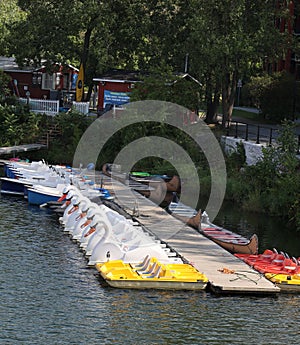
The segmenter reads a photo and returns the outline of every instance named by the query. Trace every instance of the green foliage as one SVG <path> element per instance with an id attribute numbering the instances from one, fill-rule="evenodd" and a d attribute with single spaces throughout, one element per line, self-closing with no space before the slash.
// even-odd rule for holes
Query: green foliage
<path id="1" fill-rule="evenodd" d="M 169 174 L 170 176 L 178 174 L 178 173 L 171 163 L 163 159 L 161 159 L 157 157 L 149 157 L 142 159 L 139 161 L 134 165 L 132 170 L 135 171 L 151 172 L 151 174 Z"/>
<path id="2" fill-rule="evenodd" d="M 72 109 L 66 113 L 60 113 L 52 119 L 53 125 L 55 125 L 60 129 L 61 133 L 51 144 L 48 151 L 47 157 L 46 157 L 49 162 L 55 163 L 68 164 L 72 164 L 73 160 L 73 157 L 79 141 L 81 137 L 93 120 L 87 117 L 74 109 Z"/>
<path id="3" fill-rule="evenodd" d="M 136 101 L 148 99 L 167 101 L 180 105 L 191 110 L 198 110 L 200 106 L 200 96 L 202 89 L 198 82 L 192 79 L 188 76 L 184 76 L 183 74 L 175 74 L 169 66 L 164 66 L 159 69 L 151 70 L 148 75 L 144 77 L 142 83 L 137 83 L 131 95 L 131 101 Z"/>
<path id="4" fill-rule="evenodd" d="M 40 134 L 40 131 L 43 126 L 44 116 L 40 114 L 31 113 L 27 106 L 23 106 L 18 103 L 14 105 L 6 105 L 0 106 L 0 121 L 1 125 L 0 138 L 0 146 L 9 146 L 27 143 L 33 143 L 37 139 Z"/>
<path id="5" fill-rule="evenodd" d="M 246 156 L 244 146 L 242 143 L 237 143 L 236 148 L 227 158 L 227 166 L 231 172 L 239 172 L 240 170 L 244 165 L 246 160 Z"/>
<path id="6" fill-rule="evenodd" d="M 19 8 L 17 0 L 0 0 L 0 33 L 1 31 L 0 40 L 0 55 L 4 56 L 8 53 L 9 47 L 8 40 L 13 33 L 13 25 L 21 21 L 26 17 L 26 13 Z"/>
<path id="7" fill-rule="evenodd" d="M 171 66 L 171 71 L 182 72 L 186 70 L 203 84 L 203 91 L 187 79 L 174 83 L 171 91 L 166 88 L 165 81 L 174 82 L 174 78 L 165 79 L 164 70 L 160 79 L 161 83 L 149 81 L 149 86 L 156 86 L 155 90 L 143 89 L 137 99 L 154 99 L 169 100 L 191 109 L 206 108 L 209 114 L 207 121 L 214 121 L 221 94 L 223 106 L 224 124 L 231 115 L 235 97 L 237 80 L 241 78 L 247 78 L 255 71 L 262 69 L 262 63 L 267 55 L 269 60 L 276 59 L 287 49 L 292 47 L 292 42 L 274 27 L 274 3 L 269 1 L 254 1 L 242 0 L 226 1 L 214 0 L 209 2 L 202 0 L 194 0 L 187 3 L 183 0 L 167 0 L 160 2 L 153 0 L 120 0 L 104 2 L 92 0 L 68 0 L 57 2 L 41 0 L 30 1 L 18 0 L 19 11 L 27 14 L 18 21 L 13 21 L 7 40 L 10 51 L 20 64 L 38 64 L 45 58 L 50 65 L 53 61 L 62 63 L 69 62 L 78 66 L 81 60 L 85 66 L 85 80 L 91 90 L 92 78 L 112 67 L 130 69 L 155 70 L 158 75 L 161 71 L 160 66 Z M 189 59 L 185 66 L 185 59 L 188 55 Z"/>
<path id="8" fill-rule="evenodd" d="M 297 140 L 294 133 L 295 124 L 294 123 L 290 121 L 285 119 L 282 123 L 282 130 L 281 128 L 280 134 L 277 140 L 279 144 L 280 150 L 284 153 L 292 156 L 294 161 L 295 159 L 294 153 L 295 153 L 297 149 Z"/>
<path id="9" fill-rule="evenodd" d="M 138 139 L 153 136 L 157 136 L 166 138 L 173 142 L 175 142 L 183 148 L 189 155 L 195 164 L 200 166 L 207 162 L 203 153 L 199 149 L 198 145 L 186 134 L 179 129 L 162 122 L 142 122 L 144 123 L 139 123 L 128 126 L 122 129 L 112 136 L 104 146 L 101 153 L 98 164 L 100 167 L 103 163 L 112 162 L 118 153 L 127 145 Z M 162 170 L 161 167 L 164 165 L 169 169 L 168 163 L 162 161 L 156 157 L 148 157 L 143 160 L 144 168 L 152 171 L 149 172 L 157 172 L 157 169 Z M 169 153 L 169 162 L 172 162 L 172 146 Z"/>
<path id="10" fill-rule="evenodd" d="M 227 188 L 227 197 L 239 203 L 246 209 L 258 212 L 263 212 L 272 215 L 281 216 L 290 221 L 290 224 L 294 226 L 300 231 L 300 213 L 297 207 L 300 199 L 300 184 L 299 161 L 295 155 L 296 149 L 296 143 L 293 129 L 293 125 L 289 122 L 284 122 L 282 128 L 278 141 L 278 147 L 270 147 L 263 149 L 263 157 L 255 166 L 245 166 L 241 169 L 239 174 L 230 170 Z"/>
<path id="11" fill-rule="evenodd" d="M 267 74 L 262 74 L 264 75 L 250 77 L 250 81 L 243 86 L 242 93 L 242 100 L 244 105 L 253 106 L 259 109 L 261 108 L 261 103 L 265 90 L 269 88 L 272 83 L 272 76 Z"/>
<path id="12" fill-rule="evenodd" d="M 265 74 L 259 76 L 251 77 L 249 82 L 243 88 L 243 103 L 247 105 L 254 106 L 260 109 L 264 118 L 274 121 L 278 123 L 286 119 L 293 119 L 296 114 L 296 100 L 300 98 L 300 90 L 297 86 L 294 76 L 286 72 L 279 72 L 271 75 Z"/>
<path id="13" fill-rule="evenodd" d="M 144 77 L 141 83 L 137 83 L 131 94 L 131 101 L 136 101 L 149 99 L 156 100 L 169 101 L 171 89 L 170 85 L 175 81 L 175 77 L 170 67 L 168 66 L 163 66 L 156 70 L 150 70 L 148 75 Z"/>
<path id="14" fill-rule="evenodd" d="M 9 95 L 9 91 L 8 86 L 7 86 L 10 80 L 10 77 L 5 73 L 1 70 L 0 71 L 0 104 L 6 103 L 5 102 L 5 101 L 8 95 Z"/>
<path id="15" fill-rule="evenodd" d="M 293 76 L 289 74 L 283 72 L 283 73 L 273 75 L 271 84 L 267 85 L 262 93 L 261 98 L 261 109 L 264 116 L 268 118 L 279 122 L 285 119 L 293 119 L 294 115 L 294 98 L 300 98 L 300 92 L 299 95 L 294 95 L 295 91 L 295 80 Z"/>
<path id="16" fill-rule="evenodd" d="M 192 1 L 193 11 L 189 19 L 189 24 L 191 32 L 187 40 L 188 49 L 191 61 L 191 74 L 195 75 L 206 87 L 207 110 L 212 105 L 217 108 L 218 102 L 211 102 L 215 95 L 222 96 L 223 125 L 230 118 L 235 97 L 237 80 L 247 77 L 255 69 L 262 68 L 262 62 L 265 56 L 275 57 L 282 48 L 281 43 L 278 39 L 279 33 L 274 28 L 274 4 L 268 1 L 245 1 L 241 0 L 227 1 L 212 0 L 208 1 Z M 274 44 L 275 40 L 278 44 Z"/>

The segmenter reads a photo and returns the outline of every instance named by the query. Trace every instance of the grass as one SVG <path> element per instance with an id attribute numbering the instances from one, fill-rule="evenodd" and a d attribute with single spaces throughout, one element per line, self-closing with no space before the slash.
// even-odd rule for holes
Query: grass
<path id="1" fill-rule="evenodd" d="M 233 116 L 241 117 L 246 119 L 253 120 L 257 120 L 261 118 L 261 115 L 253 112 L 249 112 L 249 111 L 237 109 L 233 109 Z"/>
<path id="2" fill-rule="evenodd" d="M 275 125 L 279 123 L 272 120 L 266 119 L 260 114 L 255 113 L 247 111 L 247 110 L 234 109 L 233 112 L 232 116 L 241 119 L 249 120 L 253 122 L 253 123 L 266 124 Z M 300 123 L 296 123 L 295 126 L 300 128 Z"/>
<path id="3" fill-rule="evenodd" d="M 276 122 L 268 119 L 265 119 L 260 113 L 256 113 L 245 110 L 237 109 L 233 109 L 232 117 L 237 117 L 241 119 L 249 120 L 255 123 L 264 124 L 276 124 Z"/>

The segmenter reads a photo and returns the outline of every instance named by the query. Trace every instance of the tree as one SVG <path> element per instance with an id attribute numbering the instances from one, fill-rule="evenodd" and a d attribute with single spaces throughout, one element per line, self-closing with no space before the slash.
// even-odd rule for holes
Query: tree
<path id="1" fill-rule="evenodd" d="M 208 112 L 208 121 L 213 120 L 214 115 L 217 111 L 218 99 L 221 94 L 222 98 L 223 127 L 230 121 L 235 98 L 237 81 L 249 73 L 253 67 L 262 62 L 265 56 L 274 57 L 282 50 L 281 37 L 274 26 L 274 2 L 269 0 L 260 1 L 240 0 L 214 0 L 209 2 L 203 1 L 194 1 L 192 5 L 194 9 L 190 24 L 193 28 L 189 41 L 190 53 L 193 73 L 201 80 L 206 80 L 206 99 Z M 274 45 L 275 40 L 279 45 Z"/>
<path id="2" fill-rule="evenodd" d="M 25 12 L 21 10 L 18 6 L 18 0 L 0 0 L 0 33 L 1 31 L 0 40 L 0 55 L 6 56 L 8 52 L 8 46 L 7 41 L 11 32 L 13 25 L 23 20 L 26 16 Z"/>
<path id="3" fill-rule="evenodd" d="M 199 102 L 202 84 L 199 85 L 198 81 L 183 74 L 176 74 L 170 66 L 160 66 L 160 68 L 151 69 L 148 74 L 144 76 L 142 83 L 137 83 L 131 94 L 131 101 L 135 101 L 148 99 L 157 100 L 161 100 L 178 104 L 188 109 L 195 111 L 199 110 Z"/>
<path id="4" fill-rule="evenodd" d="M 1 70 L 0 71 L 0 102 L 6 101 L 5 100 L 7 96 L 8 96 L 9 92 L 8 84 L 10 80 L 10 77 Z"/>
<path id="5" fill-rule="evenodd" d="M 15 26 L 10 40 L 11 44 L 11 54 L 15 54 L 19 64 L 40 64 L 42 60 L 49 61 L 49 70 L 53 62 L 70 62 L 78 66 L 81 61 L 85 68 L 85 80 L 92 87 L 92 78 L 110 68 L 121 68 L 146 70 L 163 62 L 172 64 L 175 70 L 183 64 L 185 53 L 181 51 L 183 41 L 185 37 L 185 18 L 187 14 L 187 10 L 183 0 L 170 1 L 120 0 L 111 0 L 104 2 L 97 0 L 74 1 L 68 0 L 60 2 L 37 0 L 33 2 L 28 0 L 19 0 L 20 7 L 27 13 L 27 19 Z"/>
<path id="6" fill-rule="evenodd" d="M 19 6 L 26 13 L 26 17 L 20 22 L 14 24 L 10 31 L 10 53 L 15 55 L 19 64 L 26 63 L 40 64 L 41 60 L 47 60 L 50 67 L 53 62 L 70 62 L 78 67 L 81 61 L 85 67 L 85 79 L 91 90 L 93 77 L 112 67 L 132 69 L 149 70 L 164 64 L 172 67 L 172 71 L 183 72 L 186 54 L 190 56 L 189 73 L 204 84 L 208 123 L 213 121 L 219 104 L 220 96 L 222 101 L 223 125 L 230 119 L 234 102 L 237 80 L 249 75 L 267 57 L 271 58 L 281 55 L 291 44 L 284 34 L 277 31 L 274 25 L 274 2 L 270 0 L 213 0 L 209 2 L 202 0 L 172 0 L 159 1 L 155 0 L 109 0 L 105 2 L 98 0 L 67 0 L 59 2 L 39 0 L 19 0 Z"/>
<path id="7" fill-rule="evenodd" d="M 89 70 L 89 59 L 91 55 L 91 66 L 95 60 L 95 49 L 98 49 L 96 56 L 98 60 L 98 66 L 102 60 L 104 53 L 104 46 L 99 43 L 106 41 L 100 39 L 106 35 L 107 31 L 105 20 L 108 21 L 109 17 L 106 10 L 107 6 L 105 2 L 90 0 L 83 1 L 77 0 L 73 1 L 67 0 L 59 2 L 37 0 L 33 2 L 26 0 L 20 0 L 19 5 L 27 14 L 26 18 L 21 22 L 15 24 L 10 37 L 10 53 L 15 55 L 19 65 L 24 65 L 28 64 L 39 65 L 43 62 L 50 71 L 54 63 L 71 63 L 79 67 L 81 61 L 85 67 L 87 84 L 91 86 L 95 71 L 94 67 Z M 91 45 L 94 31 L 98 38 L 98 42 L 94 49 Z"/>

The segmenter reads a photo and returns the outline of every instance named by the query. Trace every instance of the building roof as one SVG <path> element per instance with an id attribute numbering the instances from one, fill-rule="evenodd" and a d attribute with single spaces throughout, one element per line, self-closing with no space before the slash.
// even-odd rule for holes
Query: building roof
<path id="1" fill-rule="evenodd" d="M 41 67 L 31 66 L 25 66 L 21 68 L 16 62 L 15 58 L 14 57 L 10 57 L 0 56 L 0 69 L 7 72 L 17 72 L 30 73 L 34 71 L 37 71 L 45 67 L 44 66 L 44 65 L 39 66 Z M 72 69 L 78 72 L 80 70 L 75 67 L 71 65 L 68 64 L 67 66 Z"/>
<path id="2" fill-rule="evenodd" d="M 99 77 L 93 78 L 93 81 L 98 82 L 106 82 L 127 83 L 131 83 L 140 82 L 145 76 L 149 76 L 149 73 L 145 72 L 136 71 L 132 71 L 117 69 L 113 69 Z M 178 82 L 179 80 L 184 79 L 190 79 L 196 83 L 200 86 L 202 86 L 201 82 L 189 74 L 187 73 L 177 73 L 175 76 L 178 78 L 170 84 L 174 84 Z"/>
<path id="3" fill-rule="evenodd" d="M 177 83 L 179 81 L 177 80 L 184 79 L 190 79 L 196 83 L 200 86 L 202 86 L 201 82 L 199 81 L 195 78 L 189 74 L 187 73 L 180 73 L 178 74 L 177 75 L 178 78 L 179 79 L 175 80 L 173 84 Z"/>
<path id="4" fill-rule="evenodd" d="M 0 68 L 4 70 L 5 69 L 9 68 L 13 68 L 17 67 L 17 65 L 14 58 L 12 57 L 10 57 L 0 56 Z"/>

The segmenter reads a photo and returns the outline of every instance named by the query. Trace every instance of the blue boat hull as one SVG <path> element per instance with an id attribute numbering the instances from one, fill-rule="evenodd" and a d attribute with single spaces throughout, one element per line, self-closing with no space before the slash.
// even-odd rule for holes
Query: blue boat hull
<path id="1" fill-rule="evenodd" d="M 1 178 L 1 192 L 2 194 L 19 195 L 23 196 L 24 195 L 24 191 L 25 185 L 24 183 L 18 181 L 17 179 Z"/>
<path id="2" fill-rule="evenodd" d="M 28 189 L 27 191 L 27 195 L 28 203 L 34 205 L 41 205 L 48 202 L 53 201 L 57 201 L 59 198 L 59 196 L 51 195 L 36 191 L 32 189 Z"/>
<path id="3" fill-rule="evenodd" d="M 5 165 L 4 170 L 5 177 L 6 175 L 9 178 L 13 178 L 13 179 L 17 177 L 18 175 L 15 170 L 11 169 L 9 166 Z"/>

